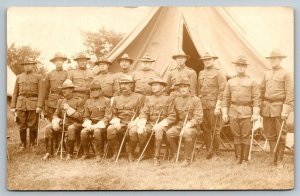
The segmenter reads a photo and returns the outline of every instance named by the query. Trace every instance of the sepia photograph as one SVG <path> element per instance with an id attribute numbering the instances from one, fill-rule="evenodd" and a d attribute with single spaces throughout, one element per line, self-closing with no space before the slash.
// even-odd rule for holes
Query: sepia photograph
<path id="1" fill-rule="evenodd" d="M 11 191 L 36 190 L 246 190 L 294 190 L 295 173 L 294 167 L 294 8 L 285 6 L 212 7 L 208 6 L 178 7 L 174 6 L 148 7 L 125 6 L 121 7 L 11 7 L 7 9 L 7 46 L 6 51 L 7 87 L 6 172 L 7 189 Z"/>

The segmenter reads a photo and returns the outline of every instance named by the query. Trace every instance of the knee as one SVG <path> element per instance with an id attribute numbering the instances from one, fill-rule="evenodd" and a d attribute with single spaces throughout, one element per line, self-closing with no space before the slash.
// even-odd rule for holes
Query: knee
<path id="1" fill-rule="evenodd" d="M 98 129 L 98 128 L 94 130 L 94 137 L 97 139 L 101 138 L 102 136 L 103 131 L 104 133 L 104 129 Z"/>
<path id="2" fill-rule="evenodd" d="M 84 129 L 81 130 L 81 137 L 84 138 L 88 136 L 89 130 L 88 130 L 84 128 Z"/>
<path id="3" fill-rule="evenodd" d="M 186 129 L 184 132 L 183 137 L 187 140 L 192 140 L 192 138 L 193 138 L 195 134 L 195 130 L 193 129 Z"/>
<path id="4" fill-rule="evenodd" d="M 138 135 L 137 134 L 137 127 L 136 126 L 131 128 L 130 127 L 129 134 L 130 137 Z"/>
<path id="5" fill-rule="evenodd" d="M 51 124 L 49 126 L 48 124 L 45 128 L 45 138 L 51 138 L 52 136 L 52 132 L 53 132 Z"/>
<path id="6" fill-rule="evenodd" d="M 111 125 L 107 128 L 107 137 L 108 139 L 112 139 L 116 137 L 117 133 L 117 130 L 113 127 L 115 126 Z"/>
<path id="7" fill-rule="evenodd" d="M 75 136 L 76 128 L 74 125 L 70 125 L 70 127 L 69 125 L 67 129 L 68 133 L 68 139 L 71 140 L 75 140 Z"/>

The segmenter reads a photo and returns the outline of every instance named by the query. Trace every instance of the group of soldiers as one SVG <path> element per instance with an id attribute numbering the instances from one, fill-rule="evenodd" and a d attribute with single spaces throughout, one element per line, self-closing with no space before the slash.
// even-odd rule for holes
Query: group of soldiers
<path id="1" fill-rule="evenodd" d="M 83 155 L 80 159 L 88 159 L 91 141 L 95 146 L 96 161 L 99 161 L 104 150 L 104 144 L 106 140 L 113 156 L 108 161 L 117 161 L 123 142 L 126 137 L 128 158 L 131 163 L 135 160 L 136 148 L 139 144 L 139 155 L 146 150 L 145 156 L 149 155 L 149 147 L 146 149 L 152 135 L 155 137 L 154 154 L 154 166 L 160 165 L 160 150 L 164 138 L 170 153 L 170 162 L 176 161 L 180 146 L 179 138 L 184 140 L 184 166 L 190 165 L 197 133 L 201 128 L 203 133 L 208 159 L 219 156 L 220 132 L 224 124 L 228 122 L 234 137 L 235 157 L 238 164 L 248 164 L 251 131 L 254 122 L 263 117 L 264 132 L 269 142 L 270 148 L 271 165 L 278 167 L 283 167 L 283 159 L 287 130 L 286 120 L 293 107 L 294 98 L 292 77 L 281 65 L 281 60 L 286 57 L 276 48 L 268 58 L 272 67 L 265 72 L 262 82 L 258 85 L 255 80 L 246 74 L 247 66 L 256 66 L 249 65 L 245 56 L 240 56 L 232 63 L 236 66 L 237 75 L 227 81 L 225 76 L 215 64 L 217 57 L 207 52 L 201 58 L 204 64 L 204 69 L 197 75 L 194 70 L 185 65 L 189 57 L 182 49 L 171 57 L 177 62 L 177 66 L 169 71 L 166 83 L 152 67 L 153 60 L 148 53 L 140 60 L 142 69 L 134 71 L 130 68 L 134 60 L 125 54 L 117 60 L 122 71 L 113 74 L 109 72 L 110 60 L 103 58 L 96 62 L 93 70 L 87 68 L 87 63 L 90 58 L 80 52 L 74 59 L 78 64 L 76 69 L 68 71 L 63 69 L 63 63 L 68 59 L 60 53 L 56 53 L 50 61 L 55 64 L 56 69 L 47 74 L 45 79 L 33 71 L 37 62 L 30 58 L 23 62 L 25 72 L 17 76 L 11 104 L 11 111 L 16 113 L 20 136 L 22 150 L 26 148 L 26 129 L 29 128 L 29 136 L 30 146 L 36 146 L 39 115 L 43 111 L 51 122 L 45 129 L 46 154 L 42 159 L 47 160 L 53 156 L 53 150 L 59 146 L 61 135 L 67 133 L 67 161 L 73 158 L 75 142 L 80 141 Z"/>

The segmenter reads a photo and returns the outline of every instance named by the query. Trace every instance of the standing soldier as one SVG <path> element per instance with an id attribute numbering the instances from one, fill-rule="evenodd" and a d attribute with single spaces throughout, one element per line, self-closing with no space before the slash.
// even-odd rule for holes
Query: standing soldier
<path id="1" fill-rule="evenodd" d="M 24 73 L 17 76 L 13 94 L 11 104 L 11 111 L 16 114 L 17 118 L 17 122 L 19 126 L 19 131 L 21 143 L 21 150 L 24 150 L 26 147 L 26 131 L 28 127 L 29 129 L 30 146 L 35 146 L 37 141 L 37 136 L 39 116 L 42 110 L 44 101 L 43 82 L 41 75 L 33 72 L 37 62 L 32 58 L 27 57 L 21 65 L 25 66 L 24 67 Z"/>
<path id="2" fill-rule="evenodd" d="M 94 72 L 92 70 L 88 69 L 87 68 L 87 63 L 90 58 L 85 55 L 86 54 L 80 53 L 73 59 L 78 63 L 77 69 L 73 70 L 70 70 L 67 77 L 69 79 L 73 82 L 75 86 L 74 91 L 75 96 L 79 97 L 80 98 L 85 102 L 89 97 L 90 88 L 90 84 L 94 76 Z"/>
<path id="3" fill-rule="evenodd" d="M 128 55 L 128 54 L 124 53 L 126 54 L 121 55 L 123 56 L 117 60 L 121 68 L 121 71 L 117 73 L 115 73 L 115 77 L 117 88 L 115 94 L 114 92 L 114 96 L 118 95 L 122 95 L 121 94 L 119 83 L 120 78 L 124 77 L 122 76 L 124 75 L 128 75 L 133 76 L 133 73 L 130 67 L 132 65 L 133 61 Z"/>
<path id="4" fill-rule="evenodd" d="M 179 90 L 180 96 L 176 97 L 170 107 L 168 117 L 156 125 L 155 129 L 160 128 L 171 125 L 177 123 L 170 128 L 166 131 L 166 135 L 167 143 L 170 149 L 171 153 L 171 162 L 174 162 L 176 160 L 177 148 L 177 142 L 176 140 L 179 136 L 184 138 L 185 158 L 183 165 L 188 167 L 191 163 L 191 160 L 194 142 L 195 142 L 197 131 L 197 127 L 202 123 L 203 113 L 201 101 L 198 97 L 190 93 L 190 78 L 183 78 L 175 85 Z M 186 124 L 184 124 L 185 119 L 187 119 Z"/>
<path id="5" fill-rule="evenodd" d="M 234 136 L 234 142 L 236 159 L 238 164 L 248 163 L 248 157 L 250 145 L 250 136 L 252 128 L 252 124 L 251 121 L 256 121 L 259 117 L 261 100 L 260 99 L 260 93 L 259 88 L 255 80 L 246 75 L 246 69 L 248 64 L 245 56 L 239 56 L 235 62 L 232 62 L 236 65 L 237 74 L 234 78 L 230 79 L 226 85 L 223 95 L 222 106 L 222 113 L 223 121 L 226 122 L 229 120 L 229 124 Z"/>
<path id="6" fill-rule="evenodd" d="M 268 58 L 272 67 L 269 71 L 268 69 L 265 74 L 261 83 L 261 93 L 263 101 L 263 105 L 261 113 L 263 117 L 263 122 L 264 130 L 270 146 L 270 152 L 272 161 L 272 165 L 282 169 L 283 165 L 283 157 L 285 146 L 286 141 L 287 127 L 285 123 L 290 111 L 293 110 L 293 103 L 294 101 L 292 76 L 285 69 L 281 67 L 281 60 L 287 57 L 281 54 L 280 50 L 274 49 L 271 53 L 270 57 L 266 57 Z M 274 150 L 278 137 L 280 137 L 279 141 L 275 154 Z M 281 136 L 279 134 L 282 125 L 283 123 L 283 128 Z"/>
<path id="7" fill-rule="evenodd" d="M 147 142 L 146 139 L 149 139 L 149 135 L 153 129 L 155 135 L 155 150 L 154 165 L 159 167 L 160 162 L 159 158 L 160 154 L 160 150 L 162 142 L 163 136 L 166 131 L 169 127 L 168 126 L 158 127 L 154 130 L 155 123 L 160 121 L 167 117 L 169 107 L 170 103 L 169 97 L 163 94 L 163 91 L 167 84 L 160 78 L 155 78 L 148 82 L 151 87 L 153 95 L 145 97 L 144 107 L 142 108 L 139 116 L 139 120 L 137 124 L 137 131 L 139 138 L 139 142 L 142 143 L 141 150 L 146 146 L 143 143 Z"/>
<path id="8" fill-rule="evenodd" d="M 83 160 L 88 158 L 89 145 L 94 134 L 95 144 L 96 160 L 99 161 L 101 160 L 101 153 L 103 153 L 103 149 L 104 143 L 106 136 L 106 128 L 110 119 L 112 115 L 111 110 L 110 99 L 103 96 L 103 92 L 101 86 L 101 82 L 98 80 L 93 80 L 91 84 L 91 90 L 90 94 L 91 98 L 86 101 L 85 105 L 85 109 L 83 117 L 85 122 L 81 126 L 85 128 L 81 132 L 81 143 L 83 151 L 83 156 L 80 158 Z"/>
<path id="9" fill-rule="evenodd" d="M 148 84 L 149 81 L 154 78 L 159 77 L 158 73 L 154 70 L 151 67 L 152 63 L 156 61 L 152 59 L 151 58 L 149 54 L 145 54 L 143 58 L 140 60 L 142 63 L 142 68 L 139 70 L 134 72 L 133 77 L 135 81 L 135 92 L 144 95 L 151 95 L 152 93 L 151 88 Z"/>
<path id="10" fill-rule="evenodd" d="M 203 71 L 200 72 L 198 78 L 198 95 L 201 99 L 203 110 L 203 121 L 202 125 L 205 143 L 208 154 L 207 159 L 212 158 L 213 154 L 219 155 L 220 132 L 222 128 L 221 110 L 222 102 L 222 97 L 223 93 L 226 83 L 226 78 L 219 69 L 215 67 L 214 62 L 218 57 L 213 56 L 209 53 L 205 53 L 201 60 L 203 60 L 205 66 Z"/>
<path id="11" fill-rule="evenodd" d="M 56 67 L 56 69 L 47 74 L 45 80 L 45 108 L 47 117 L 50 121 L 51 123 L 52 119 L 52 118 L 57 106 L 58 99 L 62 98 L 62 96 L 59 88 L 66 79 L 67 77 L 67 71 L 63 69 L 63 64 L 67 59 L 65 56 L 60 53 L 56 53 L 52 59 L 50 59 L 50 62 L 54 63 Z"/>
<path id="12" fill-rule="evenodd" d="M 197 95 L 197 76 L 196 72 L 192 69 L 186 66 L 185 63 L 190 56 L 185 54 L 183 50 L 181 48 L 180 51 L 176 54 L 171 57 L 175 60 L 176 60 L 177 64 L 177 67 L 170 70 L 168 77 L 167 82 L 166 92 L 171 95 L 178 95 L 176 84 L 180 82 L 182 78 L 189 78 L 190 82 L 190 90 L 192 95 Z"/>
<path id="13" fill-rule="evenodd" d="M 53 133 L 61 130 L 63 125 L 67 131 L 68 139 L 67 144 L 67 148 L 68 154 L 66 160 L 70 160 L 72 157 L 74 149 L 76 134 L 77 136 L 80 132 L 83 113 L 84 108 L 82 104 L 82 100 L 80 98 L 73 95 L 74 87 L 75 87 L 72 81 L 68 79 L 66 79 L 61 87 L 64 98 L 58 100 L 57 108 L 53 116 L 53 119 L 51 125 L 47 126 L 45 132 L 46 149 L 46 153 L 42 160 L 47 160 L 53 153 Z M 63 123 L 65 114 L 65 121 Z"/>
<path id="14" fill-rule="evenodd" d="M 116 159 L 119 147 L 118 141 L 118 137 L 124 135 L 124 134 L 128 126 L 129 130 L 135 123 L 131 120 L 133 116 L 136 118 L 138 114 L 138 111 L 141 106 L 142 102 L 142 95 L 133 92 L 134 82 L 132 76 L 124 75 L 119 81 L 120 85 L 120 89 L 122 94 L 119 96 L 114 97 L 112 104 L 112 120 L 110 121 L 111 125 L 107 129 L 107 134 L 108 142 L 113 152 L 113 156 L 109 161 L 113 161 Z M 133 151 L 137 143 L 137 136 L 136 132 L 129 132 L 129 138 L 130 138 L 128 150 L 129 154 L 129 161 L 133 162 Z"/>
<path id="15" fill-rule="evenodd" d="M 95 80 L 98 80 L 100 83 L 103 96 L 108 97 L 106 98 L 111 98 L 117 90 L 118 87 L 117 82 L 115 79 L 115 75 L 109 72 L 108 69 L 108 68 L 112 63 L 105 58 L 102 58 L 94 64 L 98 66 L 98 75 L 95 76 Z"/>

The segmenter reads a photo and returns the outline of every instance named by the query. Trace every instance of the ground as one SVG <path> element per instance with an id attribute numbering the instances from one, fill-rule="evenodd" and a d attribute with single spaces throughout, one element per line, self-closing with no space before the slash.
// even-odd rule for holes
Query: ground
<path id="1" fill-rule="evenodd" d="M 209 160 L 205 160 L 205 150 L 200 150 L 191 166 L 187 168 L 183 167 L 180 163 L 176 164 L 172 164 L 165 161 L 158 167 L 154 167 L 151 159 L 141 161 L 138 165 L 134 163 L 129 164 L 126 157 L 121 157 L 117 164 L 112 164 L 105 161 L 102 163 L 96 163 L 94 158 L 85 161 L 73 160 L 68 162 L 56 157 L 48 161 L 42 161 L 42 157 L 45 152 L 45 146 L 43 138 L 43 132 L 40 133 L 40 141 L 37 150 L 28 149 L 24 152 L 19 152 L 19 140 L 17 128 L 9 117 L 8 120 L 8 128 L 7 132 L 10 137 L 8 141 L 8 151 L 10 158 L 7 163 L 7 188 L 10 190 L 133 190 L 158 190 L 165 189 L 169 190 L 178 189 L 232 189 L 292 189 L 294 186 L 294 158 L 292 154 L 286 154 L 284 160 L 286 166 L 282 169 L 275 169 L 269 166 L 268 155 L 264 152 L 254 152 L 252 156 L 253 158 L 247 167 L 234 164 L 234 153 L 231 151 L 223 151 L 221 157 L 217 159 Z"/>

